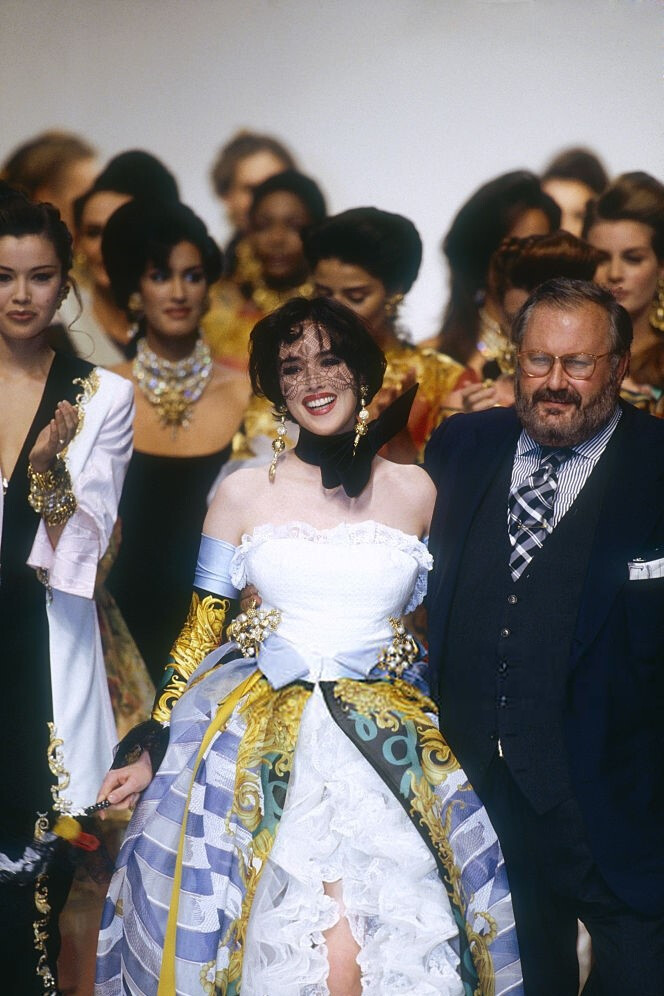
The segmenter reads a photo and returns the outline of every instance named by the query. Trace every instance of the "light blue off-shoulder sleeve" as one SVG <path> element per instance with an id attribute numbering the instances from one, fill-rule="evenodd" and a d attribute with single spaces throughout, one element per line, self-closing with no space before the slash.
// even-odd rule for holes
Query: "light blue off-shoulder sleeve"
<path id="1" fill-rule="evenodd" d="M 234 545 L 225 541 L 203 534 L 201 540 L 194 580 L 194 586 L 203 590 L 223 597 L 235 599 L 239 598 L 239 590 L 231 583 L 230 570 L 230 565 L 237 548 Z"/>

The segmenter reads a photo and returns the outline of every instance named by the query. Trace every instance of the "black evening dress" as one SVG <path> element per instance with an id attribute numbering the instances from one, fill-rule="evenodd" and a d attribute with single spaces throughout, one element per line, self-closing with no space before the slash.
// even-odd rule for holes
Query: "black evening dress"
<path id="1" fill-rule="evenodd" d="M 173 642 L 178 634 L 189 607 L 201 531 L 207 508 L 207 497 L 216 478 L 231 452 L 230 442 L 224 449 L 209 454 L 189 457 L 155 455 L 135 450 L 131 459 L 120 504 L 121 540 L 120 550 L 108 576 L 107 587 L 117 604 L 155 684 L 159 684 Z"/>

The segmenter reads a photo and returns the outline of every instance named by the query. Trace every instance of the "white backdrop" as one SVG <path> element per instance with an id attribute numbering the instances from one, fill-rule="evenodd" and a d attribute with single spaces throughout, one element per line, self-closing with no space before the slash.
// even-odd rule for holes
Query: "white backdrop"
<path id="1" fill-rule="evenodd" d="M 436 330 L 444 299 L 444 269 L 439 242 L 460 203 L 486 178 L 523 166 L 539 171 L 552 153 L 569 144 L 588 144 L 601 155 L 611 173 L 638 168 L 662 175 L 661 35 L 663 6 L 660 0 L 63 0 L 0 0 L 0 160 L 23 139 L 46 127 L 67 127 L 90 138 L 104 160 L 124 149 L 143 146 L 161 157 L 177 175 L 183 196 L 223 239 L 227 233 L 208 181 L 209 166 L 220 145 L 240 126 L 274 132 L 290 145 L 306 171 L 321 181 L 333 212 L 364 204 L 400 211 L 415 220 L 426 244 L 423 270 L 403 315 L 417 339 Z"/>

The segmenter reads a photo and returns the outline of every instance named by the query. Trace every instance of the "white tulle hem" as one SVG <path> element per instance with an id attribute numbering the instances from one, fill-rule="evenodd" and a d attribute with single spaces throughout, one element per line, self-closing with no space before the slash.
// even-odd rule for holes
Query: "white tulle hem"
<path id="1" fill-rule="evenodd" d="M 461 996 L 463 989 L 458 972 L 458 958 L 450 943 L 457 935 L 456 923 L 433 857 L 406 814 L 367 761 L 335 725 L 317 689 L 305 707 L 285 809 L 271 855 L 258 885 L 248 924 L 242 979 L 242 996 L 328 996 L 328 956 L 324 933 L 340 919 L 338 902 L 325 893 L 323 883 L 341 881 L 346 915 L 359 949 L 363 996 L 393 996 L 397 994 Z"/>

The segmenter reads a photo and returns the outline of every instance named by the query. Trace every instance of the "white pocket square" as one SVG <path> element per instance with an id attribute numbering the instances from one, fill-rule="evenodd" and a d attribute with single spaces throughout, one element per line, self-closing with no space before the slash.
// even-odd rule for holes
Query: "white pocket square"
<path id="1" fill-rule="evenodd" d="M 664 557 L 652 560 L 643 560 L 637 559 L 628 563 L 629 576 L 629 580 L 643 580 L 664 577 Z"/>

